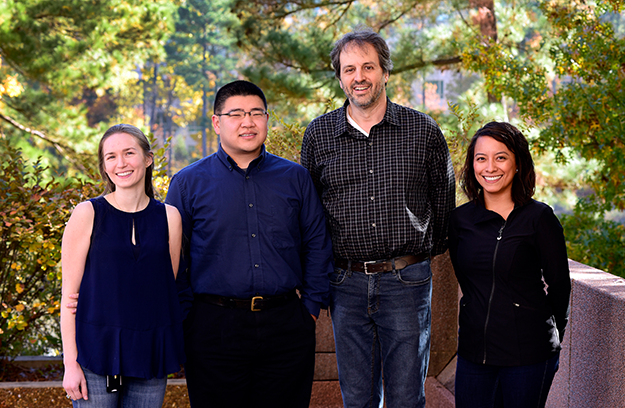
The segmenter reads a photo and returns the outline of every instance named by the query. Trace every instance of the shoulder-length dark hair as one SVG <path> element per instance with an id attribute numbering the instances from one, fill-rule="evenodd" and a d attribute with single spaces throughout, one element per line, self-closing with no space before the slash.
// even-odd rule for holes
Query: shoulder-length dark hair
<path id="1" fill-rule="evenodd" d="M 463 191 L 470 200 L 483 202 L 483 191 L 481 186 L 475 176 L 473 164 L 477 139 L 483 136 L 488 136 L 504 144 L 514 155 L 518 171 L 514 175 L 511 192 L 513 201 L 516 205 L 520 205 L 524 204 L 530 200 L 534 194 L 535 190 L 536 177 L 534 167 L 527 140 L 519 130 L 514 126 L 505 122 L 497 122 L 493 121 L 485 125 L 477 131 L 470 141 L 463 169 L 460 178 L 460 184 Z"/>
<path id="2" fill-rule="evenodd" d="M 104 134 L 99 142 L 98 153 L 98 165 L 101 176 L 106 185 L 104 195 L 115 191 L 116 187 L 106 173 L 105 169 L 103 151 L 103 145 L 106 139 L 114 134 L 121 133 L 127 134 L 135 138 L 143 153 L 144 157 L 152 157 L 152 164 L 146 168 L 145 179 L 145 193 L 151 198 L 155 198 L 155 190 L 153 185 L 152 176 L 154 165 L 153 154 L 151 150 L 149 141 L 143 132 L 134 126 L 126 124 L 118 124 L 109 128 Z"/>

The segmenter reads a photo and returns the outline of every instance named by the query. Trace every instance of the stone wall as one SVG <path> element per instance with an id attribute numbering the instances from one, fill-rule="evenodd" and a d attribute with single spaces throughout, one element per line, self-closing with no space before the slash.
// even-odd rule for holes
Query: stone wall
<path id="1" fill-rule="evenodd" d="M 547 404 L 547 408 L 575 408 L 579 407 L 606 408 L 618 408 L 625 407 L 625 393 L 623 389 L 625 382 L 625 279 L 616 276 L 573 261 L 569 261 L 572 281 L 571 311 L 570 318 L 565 334 L 563 348 L 560 358 L 560 368 L 555 378 Z"/>

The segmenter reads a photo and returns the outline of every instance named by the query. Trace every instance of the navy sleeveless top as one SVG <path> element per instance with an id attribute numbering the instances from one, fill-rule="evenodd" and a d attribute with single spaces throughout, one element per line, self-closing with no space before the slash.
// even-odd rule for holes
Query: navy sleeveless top
<path id="1" fill-rule="evenodd" d="M 126 213 L 114 207 L 102 196 L 90 200 L 95 212 L 91 241 L 80 289 L 80 295 L 76 316 L 76 340 L 78 352 L 78 363 L 96 374 L 129 376 L 147 379 L 164 378 L 167 374 L 179 371 L 179 365 L 184 362 L 184 353 L 181 311 L 176 290 L 169 249 L 169 235 L 165 204 L 152 198 L 144 210 L 133 213 Z M 131 241 L 134 227 L 135 244 Z"/>

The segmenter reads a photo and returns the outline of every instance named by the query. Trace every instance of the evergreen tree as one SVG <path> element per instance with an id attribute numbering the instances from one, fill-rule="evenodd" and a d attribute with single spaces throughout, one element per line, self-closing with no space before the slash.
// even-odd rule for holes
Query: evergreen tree
<path id="1" fill-rule="evenodd" d="M 195 101 L 200 101 L 190 113 L 189 119 L 194 117 L 200 124 L 202 135 L 202 157 L 210 153 L 206 132 L 211 128 L 210 114 L 212 97 L 220 86 L 236 78 L 237 74 L 235 68 L 240 55 L 234 45 L 234 38 L 229 31 L 238 23 L 235 17 L 230 11 L 231 0 L 187 0 L 178 8 L 175 32 L 166 44 L 167 64 L 172 73 L 182 78 L 190 88 L 194 89 L 201 96 Z"/>
<path id="2" fill-rule="evenodd" d="M 88 106 L 85 102 L 89 95 L 103 96 L 124 87 L 129 72 L 147 55 L 156 52 L 170 31 L 172 3 L 164 0 L 113 0 L 105 2 L 93 0 L 0 0 L 0 83 L 14 84 L 11 92 L 0 90 L 0 131 L 32 158 L 43 154 L 46 162 L 58 167 L 70 163 L 80 166 L 80 161 L 75 152 L 83 150 L 85 141 L 98 131 L 89 127 L 86 115 Z"/>

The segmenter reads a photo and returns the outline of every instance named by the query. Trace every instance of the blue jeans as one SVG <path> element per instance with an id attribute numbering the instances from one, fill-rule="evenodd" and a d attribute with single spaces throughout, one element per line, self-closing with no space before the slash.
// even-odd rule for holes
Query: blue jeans
<path id="1" fill-rule="evenodd" d="M 431 263 L 427 260 L 396 271 L 369 275 L 337 268 L 331 278 L 331 312 L 336 348 L 340 386 L 345 408 L 381 407 L 385 398 L 387 407 L 425 407 L 424 385 L 429 361 L 431 314 Z"/>
<path id="2" fill-rule="evenodd" d="M 559 352 L 556 355 L 545 361 L 531 365 L 507 367 L 477 364 L 458 356 L 455 384 L 455 394 L 456 408 L 491 408 L 495 407 L 516 408 L 544 408 L 552 381 L 559 367 Z"/>
<path id="3" fill-rule="evenodd" d="M 87 383 L 88 400 L 81 399 L 73 401 L 73 408 L 159 408 L 162 406 L 166 390 L 167 378 L 149 380 L 133 377 L 123 377 L 121 390 L 113 393 L 106 392 L 106 376 L 96 374 L 84 368 L 83 369 Z"/>

